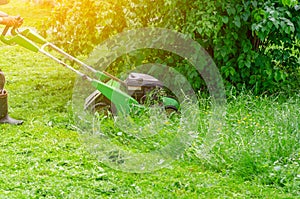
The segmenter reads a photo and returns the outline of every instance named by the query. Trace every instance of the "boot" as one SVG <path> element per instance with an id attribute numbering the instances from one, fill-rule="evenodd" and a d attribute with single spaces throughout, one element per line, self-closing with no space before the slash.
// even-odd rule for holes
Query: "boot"
<path id="1" fill-rule="evenodd" d="M 5 90 L 1 90 L 3 91 L 0 94 L 0 124 L 3 123 L 18 125 L 20 125 L 24 122 L 22 120 L 18 120 L 11 118 L 8 114 L 8 103 L 7 98 L 8 100 L 8 95 L 6 91 Z"/>

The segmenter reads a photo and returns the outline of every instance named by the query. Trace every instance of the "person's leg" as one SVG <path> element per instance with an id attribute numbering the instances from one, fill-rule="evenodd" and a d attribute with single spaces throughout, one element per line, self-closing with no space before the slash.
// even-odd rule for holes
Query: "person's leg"
<path id="1" fill-rule="evenodd" d="M 0 94 L 3 92 L 5 83 L 5 77 L 2 71 L 1 70 L 0 68 Z"/>
<path id="2" fill-rule="evenodd" d="M 23 123 L 23 121 L 22 120 L 18 120 L 11 118 L 8 114 L 8 94 L 6 90 L 4 90 L 5 81 L 5 77 L 2 71 L 0 69 L 0 124 L 5 123 L 19 125 Z"/>

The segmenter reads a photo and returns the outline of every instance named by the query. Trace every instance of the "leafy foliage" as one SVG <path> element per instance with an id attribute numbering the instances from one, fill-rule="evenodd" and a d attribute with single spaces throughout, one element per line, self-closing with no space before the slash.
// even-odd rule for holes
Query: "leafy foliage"
<path id="1" fill-rule="evenodd" d="M 52 41 L 57 45 L 63 47 L 67 51 L 75 55 L 84 54 L 89 54 L 95 45 L 106 39 L 111 35 L 121 32 L 126 25 L 125 21 L 125 17 L 119 9 L 122 7 L 120 1 L 119 4 L 110 3 L 109 1 L 78 0 L 59 0 L 56 2 L 57 6 L 53 9 L 51 19 L 44 22 L 45 27 L 42 31 L 44 36 L 49 35 Z"/>
<path id="2" fill-rule="evenodd" d="M 47 30 L 47 34 L 53 35 L 53 37 L 54 43 L 60 46 L 64 46 L 68 51 L 75 54 L 82 53 L 86 53 L 90 52 L 93 48 L 93 43 L 97 38 L 97 26 L 96 9 L 85 9 L 87 8 L 91 8 L 95 6 L 94 2 L 89 0 L 79 1 L 72 0 L 68 1 L 68 5 L 72 5 L 72 9 L 68 6 L 66 6 L 66 2 L 62 1 L 58 2 L 58 9 L 54 9 L 52 16 L 55 20 L 47 21 L 47 25 L 51 27 Z M 86 7 L 81 6 L 85 5 Z M 43 33 L 46 34 L 46 32 Z"/>
<path id="3" fill-rule="evenodd" d="M 262 87 L 271 88 L 273 83 L 278 86 L 284 85 L 286 89 L 289 86 L 299 86 L 299 73 L 296 72 L 299 68 L 299 50 L 300 46 L 296 43 L 300 36 L 300 22 L 299 24 L 300 17 L 299 15 L 300 5 L 295 5 L 294 1 L 289 2 L 284 0 L 285 4 L 291 6 L 280 6 L 280 4 L 273 2 L 267 2 L 261 3 L 264 9 L 259 12 L 261 13 L 255 13 L 254 17 L 256 22 L 252 24 L 252 29 L 260 39 L 261 43 L 259 52 L 261 52 L 256 60 L 256 66 L 259 66 L 264 63 L 260 61 L 266 59 L 267 67 L 262 75 L 264 75 L 266 81 L 262 83 Z"/>
<path id="4" fill-rule="evenodd" d="M 169 0 L 158 1 L 146 0 L 95 1 L 91 0 L 60 0 L 49 22 L 46 26 L 54 41 L 65 48 L 73 54 L 87 54 L 98 44 L 113 35 L 128 29 L 152 26 L 172 29 L 186 34 L 201 44 L 213 58 L 219 68 L 228 88 L 233 86 L 239 91 L 245 88 L 252 89 L 256 93 L 268 92 L 272 93 L 284 90 L 291 92 L 299 88 L 299 51 L 300 47 L 298 41 L 300 37 L 300 18 L 299 14 L 300 4 L 295 0 L 269 0 L 243 1 L 231 0 L 224 1 L 218 0 L 214 1 Z M 147 62 L 151 59 L 174 67 L 186 76 L 196 90 L 203 88 L 204 84 L 197 74 L 188 63 L 183 62 L 180 58 L 167 53 L 157 52 L 144 56 Z M 119 69 L 125 61 L 119 62 Z M 141 56 L 135 53 L 134 58 Z"/>

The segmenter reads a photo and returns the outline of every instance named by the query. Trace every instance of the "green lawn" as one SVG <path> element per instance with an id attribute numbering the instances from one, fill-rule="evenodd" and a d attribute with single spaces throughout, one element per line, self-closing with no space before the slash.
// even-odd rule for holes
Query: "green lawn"
<path id="1" fill-rule="evenodd" d="M 300 106 L 299 93 L 288 99 L 277 97 L 254 96 L 250 94 L 243 94 L 237 97 L 233 95 L 228 96 L 227 114 L 223 123 L 223 129 L 218 135 L 218 141 L 208 154 L 204 154 L 201 149 L 206 131 L 205 120 L 201 121 L 203 127 L 198 137 L 184 155 L 166 168 L 151 173 L 131 173 L 114 170 L 99 161 L 96 156 L 90 153 L 82 140 L 73 117 L 72 102 L 73 85 L 76 77 L 73 73 L 40 54 L 36 54 L 17 46 L 7 46 L 0 44 L 0 68 L 5 72 L 7 81 L 6 89 L 9 91 L 10 115 L 25 121 L 22 126 L 0 125 L 0 198 L 299 198 L 300 192 L 300 146 Z M 43 18 L 44 13 L 36 11 L 39 15 L 38 19 Z M 203 112 L 209 112 L 209 108 L 204 107 Z M 40 23 L 33 22 L 29 26 Z M 7 5 L 7 12 L 11 8 Z"/>

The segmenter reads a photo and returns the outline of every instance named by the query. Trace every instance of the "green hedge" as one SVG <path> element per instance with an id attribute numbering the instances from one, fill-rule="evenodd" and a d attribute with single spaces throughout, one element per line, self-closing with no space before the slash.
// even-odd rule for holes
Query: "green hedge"
<path id="1" fill-rule="evenodd" d="M 291 93 L 299 90 L 300 80 L 299 66 L 300 62 L 300 47 L 299 43 L 300 33 L 300 4 L 295 0 L 259 0 L 255 1 L 237 0 L 163 0 L 159 1 L 147 0 L 120 0 L 116 1 L 104 0 L 100 1 L 92 0 L 59 0 L 51 18 L 45 24 L 44 34 L 51 35 L 51 40 L 72 54 L 88 54 L 98 44 L 113 35 L 129 29 L 152 26 L 172 29 L 186 34 L 201 44 L 213 58 L 220 70 L 227 88 L 233 88 L 237 91 L 244 89 L 252 90 L 255 94 L 264 93 L 271 94 L 282 91 Z M 188 63 L 178 57 L 162 52 L 152 52 L 148 50 L 143 53 L 147 62 L 154 61 L 170 65 L 186 75 L 195 90 L 204 89 L 204 83 Z M 135 54 L 131 56 L 131 62 L 127 64 L 139 64 L 141 60 L 135 63 L 134 58 L 139 57 Z M 117 64 L 126 64 L 125 59 Z"/>

